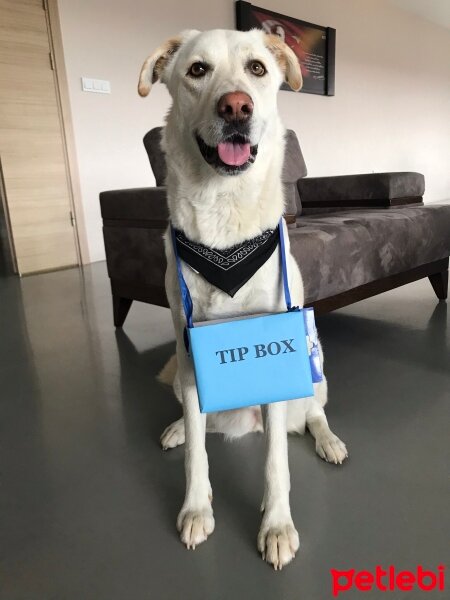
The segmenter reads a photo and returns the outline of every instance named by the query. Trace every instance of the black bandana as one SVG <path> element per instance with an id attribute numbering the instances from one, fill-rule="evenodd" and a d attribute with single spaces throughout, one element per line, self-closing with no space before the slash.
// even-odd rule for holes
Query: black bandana
<path id="1" fill-rule="evenodd" d="M 179 257 L 212 284 L 233 297 L 242 286 L 247 283 L 260 267 L 270 258 L 278 244 L 279 238 L 278 228 L 265 231 L 256 237 L 224 250 L 217 250 L 189 240 L 181 230 L 175 230 L 176 245 Z"/>

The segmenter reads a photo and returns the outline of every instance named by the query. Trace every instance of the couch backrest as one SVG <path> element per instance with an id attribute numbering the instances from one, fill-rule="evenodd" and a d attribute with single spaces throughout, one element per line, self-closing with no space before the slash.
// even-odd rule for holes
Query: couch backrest
<path id="1" fill-rule="evenodd" d="M 307 176 L 307 169 L 296 133 L 292 130 L 287 129 L 286 132 L 286 138 L 285 154 L 282 175 L 283 182 L 288 183 L 295 183 L 298 179 Z"/>
<path id="2" fill-rule="evenodd" d="M 285 156 L 282 174 L 282 180 L 285 185 L 286 207 L 286 212 L 293 215 L 301 213 L 301 205 L 296 184 L 297 179 L 307 176 L 307 169 L 296 134 L 293 130 L 286 130 L 286 137 Z M 166 166 L 165 157 L 160 145 L 162 132 L 163 127 L 157 127 L 152 129 L 144 136 L 143 140 L 150 162 L 151 167 L 158 187 L 164 185 L 167 171 Z"/>
<path id="3" fill-rule="evenodd" d="M 155 179 L 157 187 L 164 186 L 167 172 L 166 167 L 165 155 L 160 146 L 163 127 L 157 127 L 150 130 L 143 138 L 143 142 L 148 155 L 151 166 Z"/>

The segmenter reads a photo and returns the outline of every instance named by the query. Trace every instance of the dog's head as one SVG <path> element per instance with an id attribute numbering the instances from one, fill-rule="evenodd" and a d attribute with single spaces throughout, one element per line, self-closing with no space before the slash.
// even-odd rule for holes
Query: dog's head
<path id="1" fill-rule="evenodd" d="M 248 169 L 256 160 L 259 144 L 269 121 L 277 118 L 276 96 L 283 79 L 295 90 L 299 90 L 302 84 L 301 70 L 296 55 L 277 35 L 269 35 L 257 29 L 249 32 L 214 30 L 205 32 L 188 31 L 166 41 L 149 56 L 142 67 L 138 89 L 140 96 L 148 96 L 153 83 L 159 80 L 166 84 L 173 100 L 172 112 L 183 138 L 194 145 L 206 163 L 221 175 L 236 175 Z"/>

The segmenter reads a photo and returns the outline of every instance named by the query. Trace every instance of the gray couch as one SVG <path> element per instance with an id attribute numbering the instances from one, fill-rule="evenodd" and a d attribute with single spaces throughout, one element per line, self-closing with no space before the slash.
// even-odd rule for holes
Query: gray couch
<path id="1" fill-rule="evenodd" d="M 307 178 L 306 165 L 295 133 L 288 130 L 283 177 L 286 199 L 286 213 L 292 250 L 300 266 L 304 283 L 306 304 L 314 306 L 317 314 L 330 311 L 421 278 L 428 277 L 439 300 L 447 297 L 448 275 L 448 259 L 450 252 L 450 205 L 423 205 L 422 198 L 425 186 L 423 175 L 411 172 L 371 174 L 331 177 Z M 168 217 L 164 183 L 166 172 L 164 156 L 160 148 L 161 128 L 155 128 L 145 136 L 144 142 L 156 180 L 156 187 L 101 192 L 100 197 L 107 264 L 112 289 L 115 326 L 122 326 L 133 300 L 168 306 L 163 283 L 166 264 L 162 240 Z"/>

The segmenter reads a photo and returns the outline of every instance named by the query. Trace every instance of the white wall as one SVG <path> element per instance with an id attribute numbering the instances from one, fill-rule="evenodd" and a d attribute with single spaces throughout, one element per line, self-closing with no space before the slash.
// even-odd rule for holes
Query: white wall
<path id="1" fill-rule="evenodd" d="M 403 10 L 385 0 L 258 0 L 256 4 L 299 18 L 337 28 L 336 96 L 328 97 L 280 92 L 279 105 L 285 124 L 297 132 L 311 176 L 399 170 L 417 170 L 426 176 L 426 202 L 450 199 L 450 31 Z M 157 83 L 148 99 L 141 99 L 136 92 L 137 77 L 143 60 L 161 41 L 182 29 L 234 28 L 234 0 L 58 0 L 85 214 L 91 261 L 104 259 L 98 195 L 102 190 L 153 185 L 154 181 L 141 140 L 147 130 L 162 123 L 169 104 L 169 97 L 164 87 Z M 111 80 L 112 95 L 84 93 L 80 86 L 80 76 Z"/>

